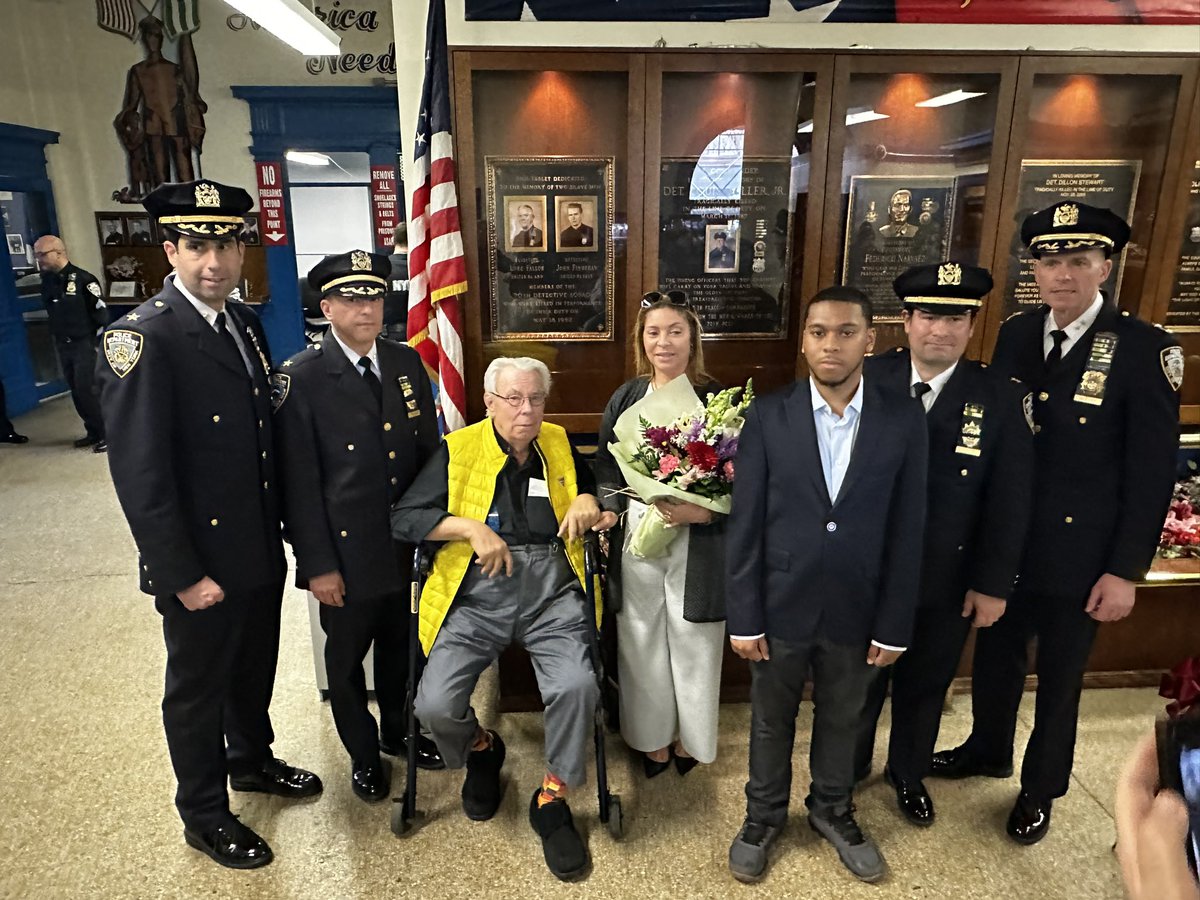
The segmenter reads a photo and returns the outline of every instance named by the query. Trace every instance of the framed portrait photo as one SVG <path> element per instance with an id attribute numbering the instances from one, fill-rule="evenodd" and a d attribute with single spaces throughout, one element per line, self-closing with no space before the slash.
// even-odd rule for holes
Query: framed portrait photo
<path id="1" fill-rule="evenodd" d="M 564 196 L 556 197 L 555 223 L 558 230 L 556 248 L 558 252 L 597 252 L 596 223 L 597 198 L 594 194 L 590 196 Z"/>
<path id="2" fill-rule="evenodd" d="M 14 257 L 19 256 L 24 257 L 25 253 L 25 244 L 21 234 L 7 234 L 6 236 L 9 253 Z"/>
<path id="3" fill-rule="evenodd" d="M 710 223 L 705 226 L 704 261 L 704 274 L 737 273 L 739 266 L 738 223 L 735 219 L 726 222 Z"/>
<path id="4" fill-rule="evenodd" d="M 500 229 L 505 236 L 505 251 L 515 253 L 546 252 L 548 248 L 546 237 L 547 199 L 545 195 L 505 195 L 502 202 L 502 222 L 498 223 Z"/>
<path id="5" fill-rule="evenodd" d="M 125 217 L 125 233 L 130 246 L 150 246 L 156 243 L 154 234 L 149 217 L 145 215 L 131 215 Z"/>
<path id="6" fill-rule="evenodd" d="M 127 246 L 128 242 L 124 219 L 120 214 L 96 213 L 98 235 L 101 246 Z"/>

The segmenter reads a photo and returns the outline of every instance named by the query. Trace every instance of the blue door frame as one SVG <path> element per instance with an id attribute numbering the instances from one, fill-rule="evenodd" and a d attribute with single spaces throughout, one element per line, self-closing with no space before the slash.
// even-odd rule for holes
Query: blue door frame
<path id="1" fill-rule="evenodd" d="M 250 104 L 252 145 L 250 149 L 255 162 L 280 162 L 285 198 L 288 191 L 284 154 L 291 148 L 319 152 L 367 152 L 372 165 L 396 166 L 400 143 L 397 97 L 395 87 L 282 87 L 232 86 L 232 95 Z M 272 300 L 259 310 L 275 360 L 282 360 L 304 348 L 303 313 L 297 284 L 294 230 L 289 203 L 284 205 L 290 240 L 286 246 L 264 246 Z M 391 248 L 374 248 L 390 254 Z"/>
<path id="2" fill-rule="evenodd" d="M 18 415 L 35 407 L 40 399 L 28 346 L 22 308 L 11 274 L 12 268 L 7 241 L 0 241 L 0 375 L 5 385 L 8 416 Z M 0 191 L 44 194 L 51 231 L 58 234 L 58 224 L 52 186 L 46 170 L 45 147 L 60 140 L 57 132 L 0 122 Z"/>

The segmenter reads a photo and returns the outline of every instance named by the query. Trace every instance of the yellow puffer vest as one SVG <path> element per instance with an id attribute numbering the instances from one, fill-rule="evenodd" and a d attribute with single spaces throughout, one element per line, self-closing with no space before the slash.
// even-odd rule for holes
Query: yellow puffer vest
<path id="1" fill-rule="evenodd" d="M 499 445 L 490 418 L 450 433 L 445 438 L 449 451 L 448 480 L 448 511 L 452 515 L 484 522 L 492 506 L 497 478 L 509 458 Z M 468 541 L 453 541 L 444 545 L 437 554 L 421 595 L 419 637 L 424 652 L 428 655 L 471 562 L 473 551 Z M 552 505 L 557 521 L 561 522 L 577 493 L 575 466 L 565 428 L 544 422 L 533 447 L 541 458 Z M 571 567 L 584 586 L 584 553 L 582 540 L 567 542 L 566 550 Z M 601 593 L 597 579 L 595 598 L 597 625 L 602 611 Z"/>

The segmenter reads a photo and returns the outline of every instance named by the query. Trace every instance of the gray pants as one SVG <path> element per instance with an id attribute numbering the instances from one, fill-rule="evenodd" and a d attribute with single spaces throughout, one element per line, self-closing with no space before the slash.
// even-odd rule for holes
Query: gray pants
<path id="1" fill-rule="evenodd" d="M 751 693 L 752 711 L 748 782 L 746 786 L 748 816 L 758 823 L 780 827 L 786 822 L 791 786 L 795 723 L 810 665 L 813 677 L 814 716 L 810 752 L 811 785 L 806 804 L 817 815 L 839 810 L 850 802 L 854 783 L 855 748 L 869 683 L 877 670 L 866 664 L 867 646 L 840 646 L 819 637 L 799 644 L 768 638 L 770 660 L 751 663 Z"/>
<path id="2" fill-rule="evenodd" d="M 417 718 L 428 728 L 449 768 L 462 768 L 477 734 L 478 721 L 469 700 L 480 675 L 512 642 L 522 645 L 531 657 L 545 709 L 545 746 L 548 771 L 570 786 L 584 785 L 598 689 L 590 658 L 589 616 L 582 588 L 559 545 L 512 546 L 513 574 L 486 577 L 472 564 L 432 647 L 415 702 Z"/>

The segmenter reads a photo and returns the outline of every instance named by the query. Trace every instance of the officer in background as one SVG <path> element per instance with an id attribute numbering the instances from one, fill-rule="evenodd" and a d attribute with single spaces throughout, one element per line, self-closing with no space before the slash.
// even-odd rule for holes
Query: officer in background
<path id="1" fill-rule="evenodd" d="M 95 381 L 97 336 L 107 323 L 107 314 L 101 286 L 95 276 L 69 262 L 65 243 L 56 235 L 46 235 L 36 241 L 34 247 L 36 261 L 41 273 L 41 297 L 48 314 L 50 330 L 54 337 L 62 369 L 71 391 L 75 407 L 85 426 L 86 434 L 74 442 L 76 448 L 92 447 L 94 452 L 103 453 L 107 447 Z"/>
<path id="2" fill-rule="evenodd" d="M 152 595 L 162 619 L 168 660 L 162 718 L 178 787 L 175 803 L 184 822 L 186 842 L 226 867 L 253 868 L 272 861 L 267 843 L 230 813 L 226 777 L 235 790 L 264 792 L 288 798 L 311 797 L 323 789 L 318 777 L 274 758 L 270 746 L 274 738 L 268 711 L 275 675 L 285 571 L 269 397 L 269 349 L 259 318 L 243 304 L 226 300 L 241 279 L 243 216 L 253 204 L 245 190 L 206 180 L 158 186 L 143 202 L 168 235 L 163 246 L 173 270 L 160 293 L 111 325 L 103 335 L 104 358 L 98 367 L 103 409 L 113 444 L 109 459 L 114 485 L 139 551 L 141 590 Z"/>
<path id="3" fill-rule="evenodd" d="M 1033 511 L 1017 590 L 1003 619 L 978 635 L 973 664 L 973 731 L 964 745 L 934 755 L 931 775 L 954 778 L 973 776 L 1008 777 L 1012 771 L 1015 725 L 1024 682 L 1029 638 L 1037 637 L 1037 691 L 1034 727 L 1025 751 L 1020 793 L 1007 822 L 1007 833 L 1020 844 L 1036 843 L 1049 827 L 1052 801 L 1068 791 L 1083 675 L 1099 622 L 1122 620 L 1133 608 L 1136 585 L 1151 565 L 1173 489 L 1178 441 L 1179 392 L 1183 378 L 1183 351 L 1170 335 L 1121 311 L 1100 289 L 1130 235 L 1129 225 L 1111 211 L 1066 200 L 1029 216 L 1022 225 L 1022 239 L 1034 258 L 1034 273 L 1043 305 L 1010 318 L 999 331 L 992 368 L 1021 380 L 1033 393 L 1027 402 L 1034 422 L 1035 477 Z"/>
<path id="4" fill-rule="evenodd" d="M 381 749 L 394 756 L 405 753 L 409 613 L 408 592 L 413 545 L 392 542 L 389 510 L 440 444 L 431 388 L 418 353 L 381 336 L 384 301 L 391 269 L 388 257 L 358 250 L 324 258 L 308 274 L 309 285 L 322 297 L 320 307 L 332 326 L 320 346 L 307 349 L 285 362 L 272 377 L 272 401 L 279 446 L 284 520 L 296 559 L 297 587 L 310 590 L 320 602 L 330 703 L 337 731 L 351 759 L 351 787 L 362 800 L 377 801 L 388 797 L 391 771 L 380 759 Z M 368 709 L 363 660 L 374 642 L 375 693 L 379 704 L 383 734 Z M 423 737 L 417 760 L 425 768 L 445 767 L 431 740 Z"/>
<path id="5" fill-rule="evenodd" d="M 904 327 L 910 347 L 867 359 L 865 377 L 881 380 L 919 400 L 925 409 L 929 436 L 928 498 L 920 597 L 911 648 L 889 669 L 881 669 L 868 696 L 856 764 L 859 781 L 869 772 L 878 719 L 892 674 L 892 722 L 885 777 L 895 790 L 900 810 L 911 823 L 924 827 L 934 823 L 934 805 L 924 786 L 939 729 L 944 697 L 951 683 L 971 627 L 988 628 L 1002 616 L 1018 573 L 1031 506 L 1033 457 L 1031 427 L 1023 413 L 1024 390 L 996 370 L 964 357 L 982 302 L 994 285 L 987 269 L 955 262 L 911 267 L 894 281 L 894 290 L 904 304 Z"/>

